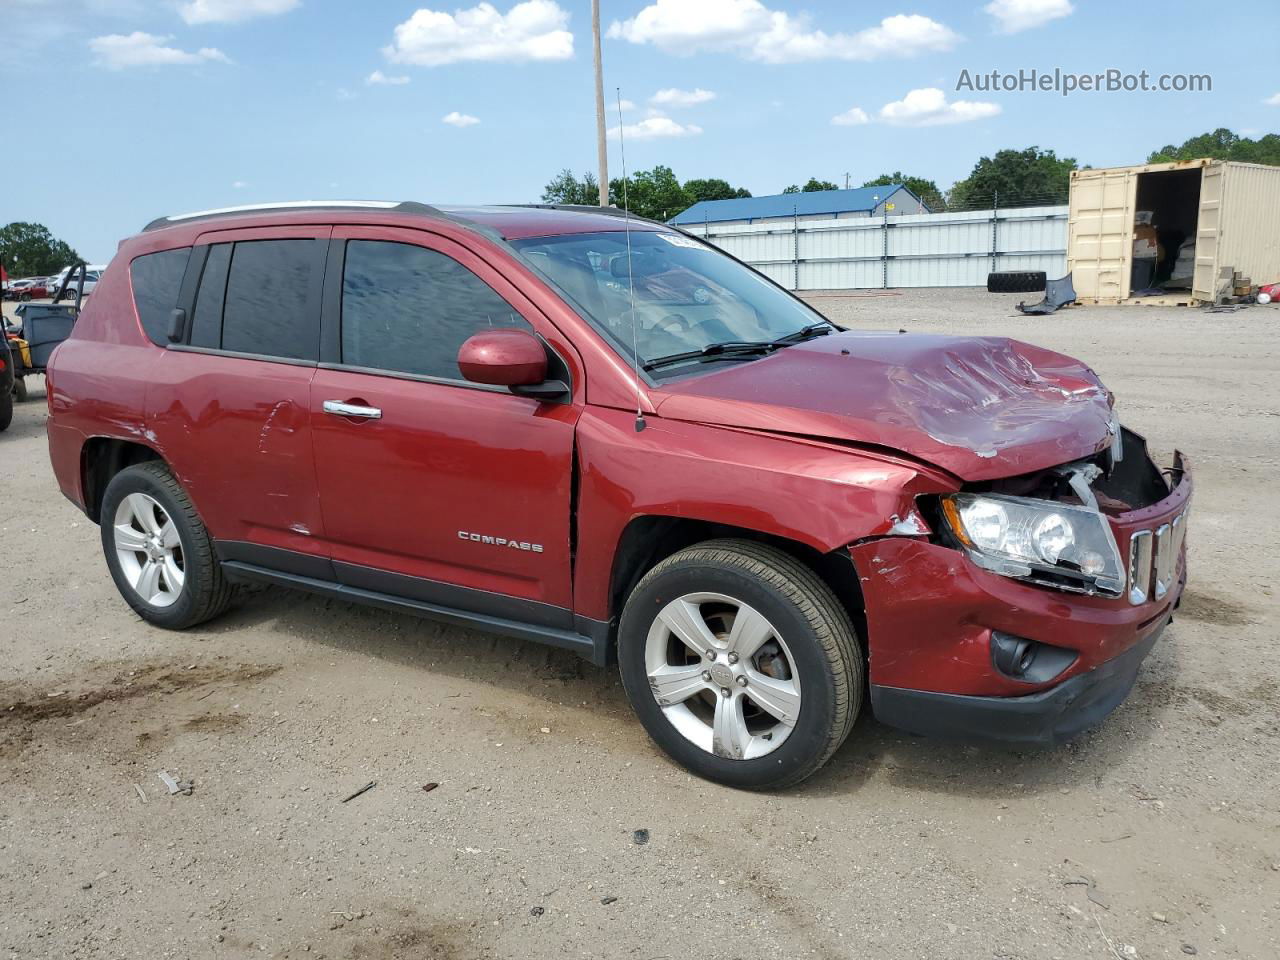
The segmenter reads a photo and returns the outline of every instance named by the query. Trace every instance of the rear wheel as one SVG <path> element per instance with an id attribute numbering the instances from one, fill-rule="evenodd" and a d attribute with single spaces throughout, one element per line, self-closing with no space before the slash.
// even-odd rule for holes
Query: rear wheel
<path id="1" fill-rule="evenodd" d="M 126 468 L 114 477 L 104 493 L 100 519 L 103 548 L 111 575 L 124 599 L 144 620 L 169 629 L 185 629 L 223 613 L 233 597 L 233 589 L 224 576 L 211 538 L 182 487 L 162 463 L 153 461 Z"/>
<path id="2" fill-rule="evenodd" d="M 848 614 L 825 583 L 809 568 L 781 550 L 751 541 L 721 540 L 690 547 L 663 561 L 643 578 L 627 602 L 619 632 L 620 673 L 631 704 L 651 737 L 672 757 L 698 775 L 729 785 L 751 789 L 778 789 L 800 782 L 821 767 L 848 735 L 863 700 L 862 655 Z"/>
<path id="3" fill-rule="evenodd" d="M 28 398 L 28 389 L 23 378 L 20 377 L 15 379 L 13 394 L 17 402 L 25 402 Z"/>
<path id="4" fill-rule="evenodd" d="M 12 392 L 5 390 L 0 390 L 0 424 L 0 431 L 6 430 L 10 425 L 12 419 L 14 400 Z"/>

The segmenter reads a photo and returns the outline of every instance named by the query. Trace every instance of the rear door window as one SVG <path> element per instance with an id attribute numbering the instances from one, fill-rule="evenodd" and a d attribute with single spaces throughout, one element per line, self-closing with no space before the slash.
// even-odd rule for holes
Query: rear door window
<path id="1" fill-rule="evenodd" d="M 181 285 L 191 248 L 187 247 L 140 256 L 131 261 L 130 272 L 133 295 L 139 318 L 148 337 L 158 345 L 167 345 L 173 310 L 177 305 Z M 98 275 L 93 272 L 86 274 L 86 281 L 97 281 Z"/>
<path id="2" fill-rule="evenodd" d="M 321 241 L 309 238 L 236 242 L 232 251 L 224 302 L 221 344 L 223 350 L 273 357 L 314 361 L 318 359 L 319 318 L 311 297 L 313 281 L 323 265 Z"/>
<path id="3" fill-rule="evenodd" d="M 463 380 L 457 364 L 458 351 L 465 339 L 484 329 L 513 328 L 532 330 L 532 326 L 490 287 L 461 263 L 442 253 L 410 244 L 380 241 L 351 240 L 347 242 L 343 279 L 341 325 L 341 361 L 348 365 L 451 380 Z"/>
<path id="4" fill-rule="evenodd" d="M 191 345 L 215 349 L 221 347 L 221 331 L 223 311 L 232 244 L 218 244 L 210 247 L 202 273 L 195 303 L 190 341 Z"/>

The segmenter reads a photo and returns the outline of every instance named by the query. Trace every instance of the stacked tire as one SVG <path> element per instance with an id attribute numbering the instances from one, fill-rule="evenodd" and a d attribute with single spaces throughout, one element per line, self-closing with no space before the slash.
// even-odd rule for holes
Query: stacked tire
<path id="1" fill-rule="evenodd" d="M 988 273 L 987 286 L 988 293 L 1024 293 L 1045 291 L 1047 282 L 1047 275 L 1045 271 L 998 271 Z"/>

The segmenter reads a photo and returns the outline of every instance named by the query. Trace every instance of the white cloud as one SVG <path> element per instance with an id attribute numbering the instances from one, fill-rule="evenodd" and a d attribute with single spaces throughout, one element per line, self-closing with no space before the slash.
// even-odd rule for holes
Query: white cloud
<path id="1" fill-rule="evenodd" d="M 456 111 L 453 111 L 442 118 L 442 122 L 460 128 L 472 126 L 480 123 L 480 120 L 476 117 Z"/>
<path id="2" fill-rule="evenodd" d="M 436 66 L 463 61 L 538 61 L 570 59 L 573 55 L 573 34 L 566 29 L 570 14 L 552 0 L 526 0 L 515 5 L 504 16 L 491 3 L 483 2 L 474 7 L 449 13 L 421 8 L 394 29 L 394 42 L 382 50 L 390 61 L 426 66 Z"/>
<path id="3" fill-rule="evenodd" d="M 717 93 L 700 88 L 692 90 L 683 90 L 676 88 L 667 88 L 659 90 L 650 98 L 650 102 L 656 105 L 663 105 L 673 107 L 688 107 L 704 103 L 716 99 Z"/>
<path id="4" fill-rule="evenodd" d="M 358 98 L 358 94 L 346 88 L 338 88 L 336 92 L 336 96 L 339 101 L 351 101 Z"/>
<path id="5" fill-rule="evenodd" d="M 619 101 L 615 101 L 615 109 L 619 109 L 623 111 L 630 111 L 636 109 L 636 104 L 632 101 L 625 99 Z"/>
<path id="6" fill-rule="evenodd" d="M 180 16 L 189 24 L 220 23 L 238 22 L 258 17 L 282 14 L 296 8 L 301 0 L 190 0 L 179 7 Z"/>
<path id="7" fill-rule="evenodd" d="M 831 121 L 832 125 L 849 126 L 862 125 L 871 122 L 868 114 L 862 109 L 855 106 L 844 112 L 832 117 Z"/>
<path id="8" fill-rule="evenodd" d="M 403 75 L 388 75 L 384 74 L 379 70 L 374 70 L 365 80 L 366 85 L 404 85 L 410 83 L 410 77 Z"/>
<path id="9" fill-rule="evenodd" d="M 621 130 L 627 140 L 639 140 L 696 135 L 702 133 L 702 128 L 692 124 L 681 124 L 666 116 L 651 116 L 634 124 L 624 125 Z M 607 132 L 610 137 L 619 136 L 620 127 L 613 127 Z"/>
<path id="10" fill-rule="evenodd" d="M 729 51 L 754 60 L 776 63 L 829 59 L 864 60 L 907 56 L 950 49 L 961 39 L 949 28 L 925 16 L 901 14 L 884 18 L 879 25 L 849 34 L 812 30 L 807 16 L 771 10 L 758 0 L 655 0 L 631 19 L 612 22 L 607 36 L 639 44 L 650 43 L 672 54 L 690 54 L 700 51 Z"/>
<path id="11" fill-rule="evenodd" d="M 230 63 L 230 59 L 217 48 L 202 48 L 192 53 L 165 44 L 173 37 L 154 35 L 139 31 L 127 35 L 115 34 L 93 38 L 89 42 L 89 46 L 97 56 L 96 64 L 114 70 L 144 66 L 181 65 L 214 62 Z"/>
<path id="12" fill-rule="evenodd" d="M 937 88 L 923 88 L 910 91 L 902 100 L 889 103 L 881 108 L 878 115 L 881 120 L 892 125 L 909 126 L 930 126 L 960 123 L 995 116 L 1002 111 L 998 104 L 988 102 L 959 100 L 948 102 L 943 91 Z"/>
<path id="13" fill-rule="evenodd" d="M 1264 104 L 1272 106 L 1280 106 L 1280 92 L 1279 92 L 1264 100 Z"/>
<path id="14" fill-rule="evenodd" d="M 248 186 L 246 182 L 239 180 L 235 180 L 231 185 L 233 189 L 242 189 Z"/>
<path id="15" fill-rule="evenodd" d="M 1068 16 L 1075 10 L 1071 0 L 993 0 L 982 9 L 996 20 L 996 27 L 998 32 L 1009 34 L 1040 26 L 1052 20 Z"/>

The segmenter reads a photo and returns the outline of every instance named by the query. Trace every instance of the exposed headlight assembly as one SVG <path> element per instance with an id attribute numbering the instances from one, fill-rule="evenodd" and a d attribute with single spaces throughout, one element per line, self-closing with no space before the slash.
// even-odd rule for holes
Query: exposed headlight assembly
<path id="1" fill-rule="evenodd" d="M 1093 508 L 996 494 L 957 493 L 941 498 L 942 513 L 951 532 L 976 564 L 995 573 L 1079 592 L 1121 596 L 1124 586 L 1120 555 L 1106 518 Z"/>

